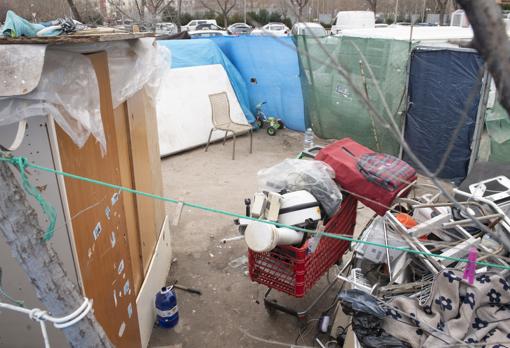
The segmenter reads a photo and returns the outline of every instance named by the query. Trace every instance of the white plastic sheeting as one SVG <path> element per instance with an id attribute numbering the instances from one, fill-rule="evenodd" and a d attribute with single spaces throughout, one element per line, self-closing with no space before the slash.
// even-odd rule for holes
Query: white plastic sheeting
<path id="1" fill-rule="evenodd" d="M 411 26 L 399 26 L 397 25 L 383 28 L 363 29 L 355 29 L 345 30 L 341 32 L 340 36 L 347 36 L 369 38 L 394 39 L 408 41 L 411 37 L 413 41 L 436 42 L 446 42 L 449 40 L 469 40 L 473 38 L 473 32 L 471 28 L 466 28 L 446 26 L 426 27 L 414 26 L 411 33 Z"/>
<path id="2" fill-rule="evenodd" d="M 116 107 L 147 85 L 149 96 L 155 97 L 159 84 L 161 78 L 171 65 L 170 51 L 165 47 L 157 45 L 154 38 L 141 38 L 143 39 L 116 42 L 112 43 L 107 49 L 109 68 L 113 106 Z"/>
<path id="3" fill-rule="evenodd" d="M 225 71 L 222 65 L 207 65 L 195 67 L 172 69 L 165 73 L 162 79 L 156 102 L 159 133 L 160 152 L 161 156 L 165 156 L 198 146 L 206 143 L 212 124 L 211 108 L 208 96 L 213 93 L 226 92 L 230 103 L 230 112 L 232 120 L 238 123 L 249 124 L 243 112 Z M 213 141 L 224 137 L 224 132 L 216 131 L 213 135 Z"/>
<path id="4" fill-rule="evenodd" d="M 169 70 L 169 50 L 156 44 L 155 38 L 142 38 L 144 39 L 106 42 L 91 44 L 70 44 L 47 48 L 43 45 L 4 45 L 0 50 L 2 80 L 0 87 L 0 126 L 17 122 L 33 116 L 51 115 L 80 148 L 84 145 L 91 133 L 100 144 L 102 151 L 106 151 L 105 136 L 101 120 L 98 84 L 93 66 L 88 58 L 80 53 L 107 51 L 113 106 L 116 107 L 146 86 L 150 97 L 155 97 L 161 77 Z"/>
<path id="5" fill-rule="evenodd" d="M 0 45 L 0 57 L 2 64 L 0 64 L 0 97 L 27 94 L 37 87 L 43 69 L 45 53 L 47 45 L 35 45 L 13 44 L 11 45 Z"/>
<path id="6" fill-rule="evenodd" d="M 45 115 L 51 115 L 55 120 L 73 140 L 79 147 L 83 146 L 90 133 L 94 135 L 101 145 L 102 149 L 105 150 L 106 143 L 100 115 L 98 85 L 95 72 L 89 59 L 81 54 L 47 49 L 44 59 L 44 64 L 37 87 L 30 92 L 26 94 L 0 98 L 0 126 L 11 124 L 30 117 Z"/>

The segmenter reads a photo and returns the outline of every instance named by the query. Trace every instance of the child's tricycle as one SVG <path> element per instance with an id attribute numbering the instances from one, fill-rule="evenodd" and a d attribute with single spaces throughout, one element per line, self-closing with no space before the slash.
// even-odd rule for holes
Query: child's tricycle
<path id="1" fill-rule="evenodd" d="M 267 103 L 264 101 L 256 105 L 256 123 L 259 128 L 263 128 L 267 126 L 266 131 L 268 135 L 273 136 L 275 135 L 278 129 L 284 129 L 284 124 L 282 120 L 276 117 L 272 116 L 266 116 L 262 109 L 262 106 Z"/>

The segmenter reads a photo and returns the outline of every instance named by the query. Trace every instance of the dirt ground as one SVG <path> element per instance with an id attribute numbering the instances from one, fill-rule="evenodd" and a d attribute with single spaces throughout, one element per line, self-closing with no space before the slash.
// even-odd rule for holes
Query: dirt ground
<path id="1" fill-rule="evenodd" d="M 149 347 L 270 347 L 275 345 L 258 341 L 247 336 L 252 335 L 263 339 L 295 344 L 300 328 L 297 318 L 281 313 L 271 316 L 266 311 L 262 301 L 267 288 L 250 281 L 246 267 L 231 268 L 229 262 L 246 254 L 247 249 L 243 240 L 221 245 L 221 239 L 239 235 L 232 218 L 184 207 L 179 225 L 171 227 L 174 261 L 168 277 L 168 285 L 177 282 L 182 285 L 199 289 L 204 293 L 200 296 L 177 290 L 180 319 L 178 326 L 170 330 L 154 328 Z M 165 195 L 171 197 L 237 213 L 244 213 L 244 199 L 252 197 L 257 190 L 257 171 L 271 166 L 285 159 L 295 157 L 303 148 L 303 134 L 284 129 L 272 138 L 264 132 L 254 132 L 254 153 L 249 155 L 249 136 L 242 136 L 237 140 L 236 160 L 231 159 L 232 143 L 230 139 L 224 147 L 220 142 L 212 145 L 207 153 L 201 148 L 164 159 L 162 165 Z M 281 303 L 300 310 L 305 308 L 329 282 L 325 275 L 304 299 L 296 300 L 284 294 L 274 292 L 270 295 Z M 321 312 L 330 305 L 339 287 L 338 281 L 306 319 L 312 320 L 320 316 Z M 368 208 L 358 210 L 358 226 L 363 225 L 370 215 Z M 298 344 L 311 346 L 315 329 L 310 331 Z M 175 205 L 167 205 L 167 212 L 171 219 L 175 214 Z M 334 278 L 334 267 L 330 272 L 330 279 Z M 311 321 L 310 326 L 316 325 L 316 321 Z"/>

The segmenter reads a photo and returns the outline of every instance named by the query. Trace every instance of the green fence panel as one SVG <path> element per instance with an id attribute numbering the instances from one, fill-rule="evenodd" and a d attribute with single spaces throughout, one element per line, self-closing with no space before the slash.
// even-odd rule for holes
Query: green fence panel
<path id="1" fill-rule="evenodd" d="M 510 119 L 507 113 L 499 103 L 495 103 L 497 104 L 491 109 L 487 111 L 486 120 L 486 126 L 490 139 L 490 152 L 489 161 L 502 162 L 510 163 Z"/>
<path id="2" fill-rule="evenodd" d="M 380 122 L 370 111 L 355 89 L 356 88 L 363 93 L 368 92 L 368 97 L 380 114 L 388 117 L 383 108 L 383 101 L 374 84 L 374 77 L 379 85 L 384 99 L 388 105 L 393 119 L 401 129 L 406 102 L 407 70 L 411 47 L 409 42 L 397 40 L 344 37 L 332 37 L 318 39 L 311 37 L 300 37 L 296 39 L 300 63 L 302 84 L 304 92 L 307 122 L 320 138 L 338 138 L 349 137 L 373 150 L 398 155 L 400 147 L 398 141 L 390 133 L 387 126 L 388 121 Z M 343 69 L 352 82 L 340 74 L 339 69 Z M 363 56 L 371 68 L 373 76 L 363 62 Z"/>

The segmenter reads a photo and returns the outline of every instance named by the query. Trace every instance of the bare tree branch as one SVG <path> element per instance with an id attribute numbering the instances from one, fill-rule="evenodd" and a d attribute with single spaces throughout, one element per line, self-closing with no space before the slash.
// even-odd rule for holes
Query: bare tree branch
<path id="1" fill-rule="evenodd" d="M 210 11 L 215 12 L 213 13 L 217 13 L 219 14 L 218 10 L 209 6 L 207 3 L 202 0 L 200 0 L 201 5 L 203 6 Z"/>
<path id="2" fill-rule="evenodd" d="M 299 19 L 301 20 L 303 13 L 304 8 L 308 5 L 309 1 L 310 0 L 290 0 L 291 5 L 295 8 Z"/>
<path id="3" fill-rule="evenodd" d="M 67 0 L 67 2 L 73 14 L 75 20 L 79 21 L 81 22 L 82 20 L 80 15 L 74 2 L 74 0 Z"/>
<path id="4" fill-rule="evenodd" d="M 124 11 L 121 7 L 119 3 L 117 3 L 113 0 L 108 0 L 108 3 L 112 6 L 119 12 L 126 17 L 134 21 L 138 20 L 134 18 L 130 15 Z M 137 5 L 138 7 L 138 4 Z"/>
<path id="5" fill-rule="evenodd" d="M 449 0 L 436 0 L 436 6 L 439 12 L 439 25 L 444 25 L 444 18 L 446 14 L 446 9 L 449 2 Z"/>
<path id="6" fill-rule="evenodd" d="M 228 25 L 228 16 L 231 11 L 235 8 L 237 1 L 235 0 L 216 0 L 217 8 L 210 7 L 205 1 L 201 0 L 200 1 L 200 2 L 203 6 L 209 10 L 222 16 L 224 20 L 224 26 L 227 27 Z"/>
<path id="7" fill-rule="evenodd" d="M 376 14 L 377 6 L 377 0 L 366 0 L 366 1 L 368 4 L 370 8 L 370 10 L 374 12 L 374 14 Z"/>
<path id="8" fill-rule="evenodd" d="M 507 112 L 510 113 L 510 50 L 509 39 L 506 31 L 506 27 L 502 20 L 501 8 L 493 1 L 465 0 L 456 0 L 457 2 L 465 12 L 472 26 L 474 33 L 474 38 L 473 45 L 479 52 L 486 62 L 488 69 L 492 76 L 496 84 L 500 98 L 500 102 Z"/>

